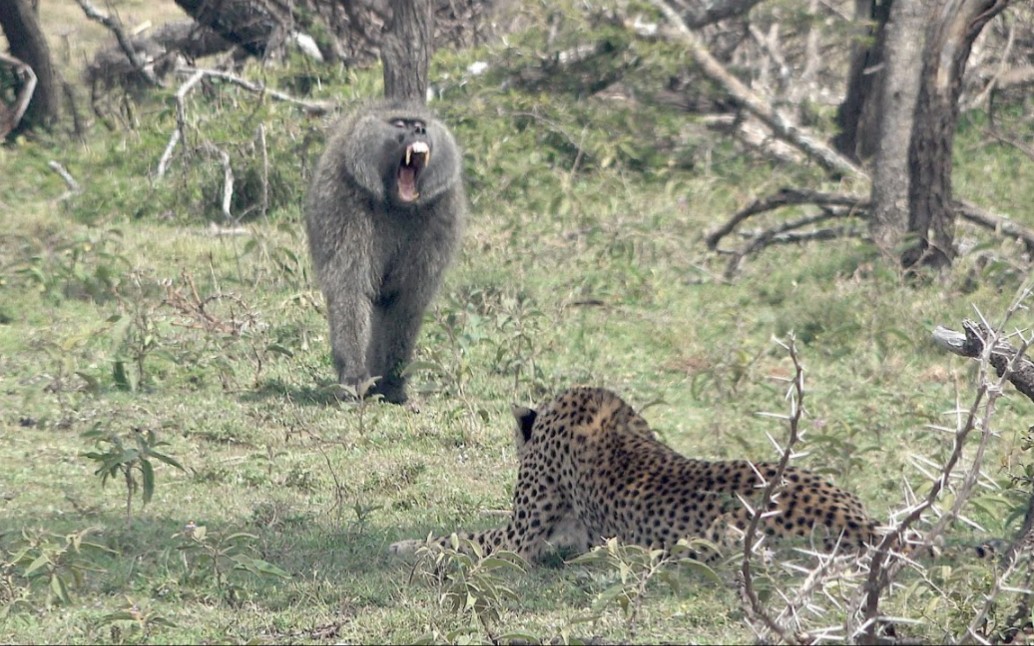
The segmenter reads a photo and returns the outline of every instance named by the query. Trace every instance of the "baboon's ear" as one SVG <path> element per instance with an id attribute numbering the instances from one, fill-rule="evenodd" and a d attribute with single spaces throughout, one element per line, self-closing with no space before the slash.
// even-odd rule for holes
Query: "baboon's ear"
<path id="1" fill-rule="evenodd" d="M 533 409 L 514 404 L 510 407 L 516 420 L 524 442 L 530 441 L 533 426 L 537 416 L 537 412 Z"/>

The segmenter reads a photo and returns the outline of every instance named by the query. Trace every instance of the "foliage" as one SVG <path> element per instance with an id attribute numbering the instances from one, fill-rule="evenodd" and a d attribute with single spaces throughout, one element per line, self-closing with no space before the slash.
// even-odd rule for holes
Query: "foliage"
<path id="1" fill-rule="evenodd" d="M 238 532 L 222 536 L 208 532 L 205 525 L 198 525 L 191 521 L 174 538 L 180 539 L 177 548 L 182 554 L 185 570 L 182 580 L 187 584 L 210 579 L 227 600 L 235 605 L 242 601 L 243 587 L 232 580 L 232 575 L 242 573 L 253 576 L 286 579 L 290 578 L 290 574 L 279 567 L 255 555 L 254 541 L 259 537 L 245 532 Z"/>
<path id="2" fill-rule="evenodd" d="M 184 471 L 184 467 L 175 459 L 155 449 L 169 444 L 157 439 L 157 435 L 153 429 L 142 430 L 134 428 L 132 432 L 132 440 L 127 447 L 126 439 L 103 428 L 99 423 L 82 434 L 83 439 L 94 440 L 97 450 L 82 453 L 84 457 L 98 465 L 95 474 L 100 477 L 102 487 L 111 478 L 121 476 L 126 488 L 126 515 L 128 520 L 132 514 L 131 506 L 133 496 L 140 488 L 143 506 L 151 501 L 155 488 L 155 476 L 153 460 L 164 463 Z"/>
<path id="3" fill-rule="evenodd" d="M 423 643 L 437 643 L 443 638 L 450 643 L 475 643 L 481 640 L 483 635 L 493 642 L 509 641 L 511 636 L 497 634 L 503 620 L 504 606 L 518 601 L 518 595 L 506 582 L 507 573 L 525 573 L 525 563 L 515 553 L 500 551 L 485 555 L 479 544 L 452 534 L 448 548 L 433 544 L 420 548 L 414 571 L 434 590 L 440 606 L 463 621 L 460 628 L 441 634 L 436 631 L 419 639 Z"/>
<path id="4" fill-rule="evenodd" d="M 186 130 L 162 178 L 155 171 L 174 129 L 177 77 L 155 95 L 127 98 L 133 110 L 110 130 L 94 121 L 79 145 L 60 132 L 12 141 L 0 150 L 0 558 L 0 642 L 442 641 L 516 639 L 545 641 L 740 642 L 751 639 L 733 588 L 642 548 L 609 545 L 573 565 L 526 570 L 450 548 L 421 585 L 405 585 L 409 567 L 383 553 L 390 542 L 448 528 L 496 524 L 509 508 L 516 476 L 509 403 L 534 404 L 563 387 L 584 382 L 613 388 L 638 405 L 656 401 L 646 415 L 667 443 L 690 457 L 771 459 L 774 423 L 754 413 L 781 408 L 785 365 L 770 339 L 796 330 L 811 389 L 798 466 L 819 470 L 861 497 L 881 522 L 924 491 L 950 451 L 940 430 L 972 389 L 973 366 L 930 347 L 928 330 L 980 311 L 991 317 L 1004 310 L 1029 271 L 1021 249 L 960 226 L 969 253 L 941 277 L 908 285 L 860 239 L 780 246 L 746 262 L 737 282 L 721 279 L 725 259 L 708 251 L 701 238 L 728 214 L 783 186 L 822 182 L 817 169 L 768 157 L 668 100 L 670 84 L 706 108 L 723 100 L 708 83 L 695 82 L 680 48 L 630 34 L 607 16 L 569 3 L 517 3 L 524 29 L 476 49 L 436 53 L 433 104 L 462 143 L 471 212 L 463 247 L 424 323 L 410 375 L 419 413 L 370 401 L 340 400 L 327 345 L 325 307 L 310 270 L 300 206 L 329 121 L 217 80 L 207 80 L 185 98 Z M 897 627 L 904 638 L 931 642 L 959 632 L 996 583 L 986 562 L 969 560 L 965 546 L 1016 531 L 1029 493 L 1029 402 L 1007 396 L 999 401 L 974 502 L 946 537 L 950 556 L 921 573 L 907 570 L 884 602 L 885 613 L 920 618 L 923 624 Z M 988 123 L 971 115 L 959 125 L 955 164 L 957 194 L 1030 225 L 1034 166 L 1015 148 L 987 138 Z M 240 75 L 306 98 L 346 101 L 379 93 L 379 71 L 291 62 L 242 65 Z M 84 28 L 64 35 L 73 66 L 105 33 Z M 228 154 L 236 182 L 229 220 L 220 211 L 224 168 L 208 144 Z M 104 490 L 89 486 L 91 475 L 124 484 L 127 514 L 112 510 Z M 805 30 L 801 7 L 779 0 L 757 10 Z M 770 601 L 803 575 L 772 566 L 764 575 Z M 44 19 L 81 25 L 76 3 L 44 3 Z M 116 3 L 127 24 L 164 10 L 161 3 Z M 1003 592 L 988 625 L 1003 628 L 1017 593 Z M 566 72 L 557 55 L 585 45 L 597 53 Z M 187 477 L 162 479 L 155 451 L 187 469 Z M 61 161 L 83 189 L 71 195 L 49 161 Z M 817 129 L 830 121 L 831 105 L 812 106 Z M 646 23 L 656 18 L 649 3 L 632 3 Z M 77 551 L 65 538 L 94 526 Z M 997 117 L 1023 122 L 1022 102 Z M 830 40 L 822 55 L 843 56 L 843 44 Z M 62 580 L 68 599 L 56 597 L 52 575 Z M 124 519 L 142 497 L 148 512 Z M 24 571 L 46 553 L 51 564 Z M 946 513 L 947 497 L 930 514 Z"/>
<path id="5" fill-rule="evenodd" d="M 36 582 L 45 583 L 47 605 L 56 604 L 67 605 L 73 603 L 72 590 L 83 587 L 86 579 L 91 573 L 101 573 L 105 571 L 94 566 L 90 559 L 90 552 L 116 553 L 103 545 L 88 539 L 99 530 L 94 527 L 62 536 L 42 529 L 23 529 L 20 537 L 9 550 L 4 550 L 0 570 L 3 574 L 4 591 L 4 604 L 0 611 L 0 618 L 20 609 L 30 610 L 34 608 L 30 594 Z M 16 589 L 22 580 L 27 587 L 24 593 Z"/>

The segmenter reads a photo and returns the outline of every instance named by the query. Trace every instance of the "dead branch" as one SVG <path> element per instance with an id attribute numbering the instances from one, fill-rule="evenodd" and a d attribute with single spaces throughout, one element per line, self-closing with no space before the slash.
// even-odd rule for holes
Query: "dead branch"
<path id="1" fill-rule="evenodd" d="M 991 127 L 984 130 L 985 134 L 1002 143 L 1013 147 L 1034 161 L 1034 148 L 1024 143 L 1001 133 L 995 128 Z"/>
<path id="2" fill-rule="evenodd" d="M 185 137 L 186 119 L 185 97 L 191 90 L 205 75 L 199 70 L 193 74 L 177 91 L 175 95 L 177 127 L 173 132 L 159 161 L 156 174 L 158 179 L 162 178 L 166 171 L 173 152 L 178 142 Z"/>
<path id="3" fill-rule="evenodd" d="M 852 215 L 857 211 L 869 211 L 869 202 L 867 198 L 841 193 L 827 193 L 800 189 L 782 188 L 775 194 L 757 199 L 745 208 L 735 214 L 723 225 L 705 237 L 706 246 L 711 250 L 716 250 L 721 239 L 730 233 L 742 222 L 755 215 L 787 206 L 809 204 L 823 206 L 834 206 L 847 207 Z"/>
<path id="4" fill-rule="evenodd" d="M 957 201 L 956 207 L 962 219 L 1005 236 L 1019 239 L 1024 245 L 1028 254 L 1034 255 L 1034 231 L 1010 219 L 1006 216 L 994 214 L 966 201 Z"/>
<path id="5" fill-rule="evenodd" d="M 910 528 L 924 512 L 932 507 L 948 484 L 962 457 L 967 438 L 974 429 L 980 433 L 980 441 L 971 464 L 955 497 L 951 510 L 943 515 L 920 542 L 918 549 L 928 549 L 943 533 L 949 524 L 958 517 L 960 509 L 968 499 L 981 468 L 984 449 L 992 433 L 990 424 L 997 399 L 1002 396 L 1002 384 L 1019 364 L 1022 352 L 1017 352 L 1006 364 L 996 383 L 990 376 L 987 369 L 1001 337 L 1001 329 L 1016 312 L 1023 307 L 1031 292 L 1031 288 L 1025 288 L 1010 307 L 1000 328 L 990 334 L 982 346 L 977 391 L 969 408 L 960 416 L 955 429 L 951 454 L 932 483 L 930 490 L 924 499 L 910 508 L 903 519 L 896 524 L 873 549 L 873 554 L 861 604 L 863 622 L 856 635 L 862 643 L 875 643 L 877 639 L 876 631 L 879 624 L 879 603 L 883 592 L 892 582 L 906 561 L 901 558 L 890 560 L 893 548 L 901 544 Z"/>
<path id="6" fill-rule="evenodd" d="M 174 71 L 177 64 L 220 53 L 232 48 L 233 44 L 222 38 L 218 33 L 191 20 L 181 20 L 167 23 L 143 35 L 133 35 L 130 42 L 134 50 L 146 63 L 157 79 L 161 80 Z M 139 88 L 142 79 L 132 62 L 128 60 L 121 46 L 117 44 L 100 50 L 95 54 L 84 72 L 84 78 L 91 89 L 91 94 L 100 95 L 100 87 L 108 90 L 118 87 L 134 92 Z"/>
<path id="7" fill-rule="evenodd" d="M 219 159 L 224 171 L 222 200 L 221 201 L 221 212 L 227 221 L 234 221 L 231 210 L 234 182 L 234 176 L 232 168 L 230 156 L 227 152 L 209 141 L 205 141 L 202 146 L 204 150 L 217 156 Z"/>
<path id="8" fill-rule="evenodd" d="M 1009 343 L 996 337 L 986 324 L 966 319 L 962 321 L 963 333 L 957 332 L 939 325 L 934 331 L 932 337 L 935 344 L 944 349 L 960 356 L 979 359 L 983 356 L 987 341 L 994 340 L 995 342 L 989 353 L 989 360 L 999 377 L 1005 376 L 1023 394 L 1034 402 L 1034 362 L 1022 355 L 1027 343 L 1019 350 Z"/>
<path id="9" fill-rule="evenodd" d="M 796 147 L 830 173 L 859 179 L 868 184 L 870 178 L 866 172 L 849 160 L 827 146 L 820 140 L 790 121 L 787 117 L 776 110 L 733 75 L 714 57 L 696 34 L 690 30 L 680 16 L 663 0 L 650 0 L 666 17 L 675 29 L 675 36 L 686 46 L 689 53 L 705 75 L 726 89 L 731 96 L 770 128 L 776 136 Z"/>
<path id="10" fill-rule="evenodd" d="M 745 258 L 767 247 L 779 244 L 796 244 L 814 241 L 825 241 L 853 237 L 859 238 L 868 235 L 867 229 L 863 227 L 844 226 L 814 229 L 806 231 L 795 230 L 834 218 L 846 217 L 859 214 L 848 211 L 829 209 L 823 209 L 820 213 L 790 221 L 750 235 L 750 241 L 738 251 L 730 252 L 731 256 L 723 276 L 730 281 L 738 272 Z"/>
<path id="11" fill-rule="evenodd" d="M 81 192 L 81 187 L 64 166 L 55 160 L 50 160 L 47 165 L 60 176 L 68 188 L 67 192 L 58 198 L 61 201 Z"/>
<path id="12" fill-rule="evenodd" d="M 161 304 L 177 312 L 186 319 L 172 323 L 182 327 L 202 330 L 206 332 L 223 334 L 233 337 L 238 337 L 246 330 L 254 326 L 256 319 L 250 307 L 238 296 L 231 294 L 217 293 L 202 298 L 191 275 L 184 271 L 180 277 L 180 281 L 187 289 L 187 294 L 172 281 L 166 285 L 166 295 Z M 231 307 L 229 320 L 215 315 L 206 309 L 210 304 L 224 301 L 237 306 L 241 313 L 239 317 Z"/>
<path id="13" fill-rule="evenodd" d="M 249 81 L 226 71 L 186 66 L 176 69 L 177 73 L 194 75 L 200 73 L 207 77 L 216 78 L 229 82 L 253 93 L 269 96 L 274 99 L 299 106 L 310 116 L 323 116 L 336 108 L 337 104 L 331 101 L 308 101 L 294 97 L 280 91 L 267 88 L 263 84 Z"/>
<path id="14" fill-rule="evenodd" d="M 762 622 L 764 626 L 783 642 L 788 642 L 791 638 L 780 624 L 767 612 L 754 589 L 751 563 L 754 552 L 760 544 L 760 540 L 756 540 L 758 528 L 762 518 L 775 504 L 775 497 L 783 484 L 783 476 L 790 461 L 794 455 L 793 450 L 800 437 L 800 422 L 803 412 L 802 404 L 804 396 L 804 370 L 797 352 L 794 338 L 791 334 L 785 346 L 793 363 L 795 371 L 787 395 L 790 408 L 790 414 L 783 417 L 789 427 L 789 435 L 773 475 L 768 478 L 760 497 L 751 513 L 751 519 L 743 538 L 744 544 L 741 571 L 743 582 L 742 593 L 748 603 L 750 614 Z M 761 474 L 757 472 L 758 479 L 765 481 Z M 747 505 L 746 500 L 741 500 L 742 504 Z"/>
<path id="15" fill-rule="evenodd" d="M 152 86 L 157 86 L 161 85 L 150 66 L 139 55 L 122 27 L 121 21 L 114 17 L 103 14 L 88 0 L 76 0 L 88 18 L 100 23 L 112 32 L 122 50 L 136 71 Z"/>
<path id="16" fill-rule="evenodd" d="M 804 189 L 783 188 L 775 193 L 755 200 L 732 216 L 724 223 L 705 237 L 705 243 L 710 250 L 732 256 L 725 271 L 726 279 L 734 276 L 745 258 L 773 244 L 822 240 L 852 236 L 863 236 L 867 233 L 851 226 L 801 232 L 802 228 L 835 218 L 853 217 L 866 219 L 870 216 L 871 203 L 868 198 L 846 193 L 829 193 Z M 1016 238 L 1024 244 L 1028 254 L 1034 256 L 1034 231 L 1004 216 L 991 213 L 969 202 L 957 201 L 955 207 L 960 218 L 1005 237 Z M 786 207 L 812 205 L 820 207 L 821 212 L 785 222 L 763 230 L 743 235 L 751 241 L 737 251 L 719 248 L 720 242 L 735 231 L 742 223 L 754 216 Z"/>
<path id="17" fill-rule="evenodd" d="M 19 59 L 4 53 L 0 51 L 0 63 L 13 67 L 16 75 L 22 79 L 23 83 L 12 106 L 0 110 L 0 138 L 4 138 L 18 126 L 34 94 L 37 83 L 37 77 L 31 67 Z"/>

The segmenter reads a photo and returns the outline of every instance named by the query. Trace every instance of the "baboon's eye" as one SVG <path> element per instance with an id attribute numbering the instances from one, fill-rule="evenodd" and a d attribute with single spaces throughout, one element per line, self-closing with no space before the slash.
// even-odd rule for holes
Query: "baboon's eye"
<path id="1" fill-rule="evenodd" d="M 404 120 L 400 119 L 395 119 L 390 122 L 394 127 L 399 128 L 405 128 L 406 124 Z"/>

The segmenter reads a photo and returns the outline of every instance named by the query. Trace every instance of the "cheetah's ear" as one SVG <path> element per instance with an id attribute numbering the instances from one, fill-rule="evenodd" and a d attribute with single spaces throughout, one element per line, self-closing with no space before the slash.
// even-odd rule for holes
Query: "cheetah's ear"
<path id="1" fill-rule="evenodd" d="M 533 409 L 513 404 L 511 410 L 517 422 L 518 427 L 523 437 L 524 443 L 530 440 L 533 426 L 537 416 L 537 412 Z"/>

